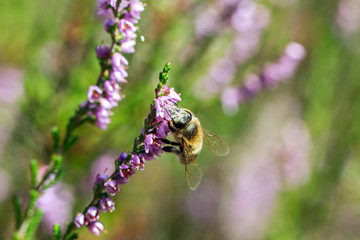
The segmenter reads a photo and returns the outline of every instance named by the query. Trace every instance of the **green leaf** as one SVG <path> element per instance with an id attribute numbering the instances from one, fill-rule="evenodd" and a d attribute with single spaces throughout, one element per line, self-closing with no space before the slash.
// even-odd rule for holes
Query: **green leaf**
<path id="1" fill-rule="evenodd" d="M 56 152 L 58 150 L 60 138 L 59 137 L 59 128 L 56 126 L 52 128 L 51 133 L 52 131 L 53 143 L 53 152 Z"/>
<path id="2" fill-rule="evenodd" d="M 38 181 L 37 178 L 38 168 L 38 164 L 36 160 L 31 160 L 30 165 L 31 172 L 32 184 L 32 188 L 34 188 L 35 190 Z"/>
<path id="3" fill-rule="evenodd" d="M 43 214 L 41 210 L 36 210 L 36 211 L 33 217 L 29 220 L 29 224 L 25 234 L 25 240 L 33 240 L 35 235 L 40 222 L 41 222 Z"/>
<path id="4" fill-rule="evenodd" d="M 53 239 L 56 240 L 60 240 L 60 235 L 61 231 L 60 233 L 60 228 L 59 224 L 54 224 L 53 227 L 53 232 L 54 236 Z"/>
<path id="5" fill-rule="evenodd" d="M 15 223 L 16 229 L 19 229 L 21 225 L 22 221 L 21 204 L 21 200 L 18 196 L 14 195 L 16 196 L 13 196 L 13 201 L 15 216 Z"/>
<path id="6" fill-rule="evenodd" d="M 36 207 L 36 202 L 39 195 L 39 193 L 35 190 L 31 190 L 30 193 L 30 198 L 27 210 L 26 209 L 25 218 L 29 217 L 27 216 L 32 216 L 34 211 L 35 211 Z"/>

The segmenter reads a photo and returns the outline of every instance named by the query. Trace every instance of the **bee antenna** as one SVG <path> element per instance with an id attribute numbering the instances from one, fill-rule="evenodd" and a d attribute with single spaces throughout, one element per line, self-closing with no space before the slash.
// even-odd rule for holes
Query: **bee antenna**
<path id="1" fill-rule="evenodd" d="M 165 107 L 165 110 L 170 118 L 172 119 L 171 114 L 170 114 L 168 109 Z"/>
<path id="2" fill-rule="evenodd" d="M 168 100 L 170 101 L 179 108 L 181 108 L 179 104 L 175 101 L 173 100 Z"/>

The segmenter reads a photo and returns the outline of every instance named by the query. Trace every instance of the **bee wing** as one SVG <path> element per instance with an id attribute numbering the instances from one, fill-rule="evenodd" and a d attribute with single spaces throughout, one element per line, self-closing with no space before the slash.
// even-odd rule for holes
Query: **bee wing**
<path id="1" fill-rule="evenodd" d="M 203 172 L 196 162 L 196 157 L 192 154 L 191 150 L 185 140 L 183 143 L 185 159 L 185 173 L 188 186 L 192 191 L 195 191 L 200 184 L 201 180 L 202 180 Z"/>
<path id="2" fill-rule="evenodd" d="M 203 133 L 205 141 L 204 141 L 207 146 L 211 151 L 212 152 L 218 156 L 225 156 L 229 153 L 230 149 L 230 148 L 227 142 L 220 137 L 209 131 L 203 128 Z"/>

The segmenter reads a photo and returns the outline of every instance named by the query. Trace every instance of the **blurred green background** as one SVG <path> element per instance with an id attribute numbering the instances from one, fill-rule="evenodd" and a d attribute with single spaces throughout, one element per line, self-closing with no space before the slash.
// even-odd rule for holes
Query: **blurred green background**
<path id="1" fill-rule="evenodd" d="M 201 119 L 203 126 L 225 139 L 232 146 L 228 157 L 219 158 L 204 150 L 197 160 L 204 172 L 204 178 L 199 188 L 193 193 L 186 186 L 184 168 L 173 155 L 165 154 L 155 161 L 148 162 L 143 172 L 139 172 L 116 194 L 116 212 L 102 214 L 101 219 L 108 232 L 98 237 L 90 235 L 85 228 L 80 230 L 80 239 L 337 239 L 359 239 L 360 233 L 360 74 L 360 0 L 288 0 L 250 1 L 262 10 L 256 17 L 265 17 L 266 24 L 260 29 L 256 51 L 243 62 L 236 65 L 234 76 L 228 85 L 241 85 L 246 75 L 251 72 L 258 74 L 267 62 L 275 62 L 289 42 L 296 41 L 305 47 L 307 55 L 290 79 L 272 88 L 261 91 L 252 99 L 241 104 L 236 112 L 223 111 L 220 93 L 206 95 L 206 82 L 201 82 L 213 68 L 213 63 L 231 53 L 235 34 L 228 19 L 217 19 L 212 14 L 225 14 L 220 6 L 240 2 L 233 0 L 171 0 L 148 0 L 139 25 L 146 42 L 138 40 L 135 54 L 125 56 L 130 60 L 128 83 L 123 85 L 121 91 L 126 97 L 115 110 L 109 128 L 103 131 L 87 123 L 76 132 L 80 139 L 67 154 L 64 161 L 66 174 L 50 206 L 38 235 L 38 239 L 48 239 L 49 222 L 56 220 L 64 222 L 87 205 L 91 197 L 91 186 L 97 172 L 112 171 L 112 163 L 119 153 L 130 149 L 134 139 L 139 133 L 153 97 L 159 72 L 167 61 L 172 63 L 169 85 L 182 94 L 182 106 L 190 109 Z M 67 120 L 85 98 L 88 86 L 94 84 L 100 69 L 94 51 L 96 45 L 110 40 L 103 30 L 103 20 L 96 17 L 96 0 L 31 1 L 27 0 L 0 1 L 0 182 L 1 239 L 9 239 L 14 228 L 14 217 L 11 207 L 11 196 L 16 193 L 26 200 L 29 183 L 28 161 L 36 159 L 46 166 L 51 150 L 51 128 L 58 125 L 63 133 Z M 211 13 L 205 21 L 211 26 L 222 25 L 216 31 L 200 36 L 197 28 L 201 15 L 207 11 Z M 57 213 L 50 212 L 55 208 L 59 209 Z"/>

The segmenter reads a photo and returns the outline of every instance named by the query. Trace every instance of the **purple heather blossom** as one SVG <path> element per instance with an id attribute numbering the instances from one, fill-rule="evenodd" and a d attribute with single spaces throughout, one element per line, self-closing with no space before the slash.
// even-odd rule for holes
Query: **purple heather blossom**
<path id="1" fill-rule="evenodd" d="M 131 40 L 125 39 L 121 41 L 121 48 L 124 53 L 133 53 L 135 52 L 135 48 L 136 42 L 135 40 Z"/>
<path id="2" fill-rule="evenodd" d="M 168 109 L 173 107 L 176 102 L 181 101 L 181 99 L 180 94 L 177 94 L 174 90 L 174 88 L 169 89 L 165 86 L 161 91 L 164 95 L 159 97 L 154 100 L 156 113 L 156 117 L 159 119 L 164 119 L 162 120 L 170 121 L 171 119 L 167 112 Z"/>
<path id="3" fill-rule="evenodd" d="M 145 10 L 144 4 L 138 0 L 132 0 L 129 6 L 129 11 L 124 14 L 124 18 L 130 22 L 131 22 L 134 24 L 138 23 L 138 21 L 140 18 L 140 13 Z"/>
<path id="4" fill-rule="evenodd" d="M 126 83 L 126 79 L 128 75 L 126 71 L 126 67 L 128 63 L 127 59 L 121 54 L 126 53 L 135 53 L 136 40 L 138 27 L 134 25 L 140 18 L 140 14 L 144 9 L 144 4 L 137 0 L 98 0 L 98 15 L 106 15 L 108 19 L 104 23 L 106 31 L 110 34 L 113 41 L 111 47 L 104 45 L 97 46 L 96 50 L 96 54 L 102 67 L 102 71 L 97 82 L 97 86 L 91 86 L 88 92 L 88 102 L 92 104 L 84 104 L 87 108 L 88 116 L 94 116 L 96 125 L 102 129 L 106 129 L 108 124 L 110 123 L 111 109 L 117 106 L 123 97 L 120 93 L 120 87 L 117 83 Z M 111 14 L 117 10 L 118 14 Z M 110 74 L 104 74 L 108 72 Z"/>
<path id="5" fill-rule="evenodd" d="M 112 200 L 111 198 L 107 197 L 106 198 L 105 196 L 101 198 L 99 202 L 99 209 L 104 212 L 108 212 L 107 211 L 111 212 L 115 210 L 115 204 Z"/>
<path id="6" fill-rule="evenodd" d="M 159 125 L 157 130 L 156 133 L 159 138 L 166 138 L 170 131 L 168 122 L 166 121 L 162 121 Z"/>
<path id="7" fill-rule="evenodd" d="M 99 59 L 105 59 L 109 57 L 110 53 L 110 47 L 107 45 L 98 45 L 96 48 L 96 54 Z"/>
<path id="8" fill-rule="evenodd" d="M 77 213 L 79 214 L 75 217 L 74 222 L 75 226 L 78 228 L 79 228 L 85 225 L 86 221 L 85 223 L 85 216 L 81 213 Z"/>
<path id="9" fill-rule="evenodd" d="M 142 154 L 138 155 L 133 155 L 133 156 L 130 161 L 131 166 L 135 168 L 137 170 L 144 170 L 145 163 L 145 159 Z"/>
<path id="10" fill-rule="evenodd" d="M 124 165 L 119 166 L 119 179 L 117 180 L 124 181 L 128 181 L 131 176 L 136 173 L 134 169 L 132 168 L 133 167 L 126 164 L 122 164 Z M 124 182 L 120 183 L 118 184 L 124 184 L 122 183 Z"/>
<path id="11" fill-rule="evenodd" d="M 90 103 L 94 103 L 96 101 L 100 100 L 101 97 L 103 92 L 98 86 L 94 85 L 93 85 L 89 87 L 87 95 L 88 97 L 88 99 Z"/>
<path id="12" fill-rule="evenodd" d="M 123 68 L 128 65 L 128 62 L 126 58 L 124 57 L 119 53 L 114 53 L 112 57 L 112 67 L 115 68 Z"/>
<path id="13" fill-rule="evenodd" d="M 111 32 L 115 24 L 115 20 L 112 18 L 110 18 L 106 20 L 105 19 L 104 26 L 105 31 L 110 32 Z"/>
<path id="14" fill-rule="evenodd" d="M 120 189 L 116 180 L 114 179 L 110 179 L 112 180 L 107 181 L 104 185 L 108 191 L 111 196 L 114 196 L 118 191 L 119 193 Z"/>
<path id="15" fill-rule="evenodd" d="M 110 110 L 102 107 L 98 107 L 95 111 L 96 120 L 95 123 L 98 127 L 102 129 L 106 129 L 108 124 L 111 122 L 110 117 L 112 114 Z"/>
<path id="16" fill-rule="evenodd" d="M 98 236 L 99 234 L 100 236 L 100 232 L 105 230 L 104 226 L 101 222 L 97 221 L 89 223 L 88 228 L 91 233 Z"/>
<path id="17" fill-rule="evenodd" d="M 121 101 L 122 98 L 119 91 L 120 89 L 119 85 L 116 82 L 112 81 L 105 81 L 104 84 L 104 89 L 106 93 L 106 98 L 110 103 L 112 107 L 113 107 L 117 106 L 119 101 Z"/>
<path id="18" fill-rule="evenodd" d="M 99 212 L 98 208 L 97 208 L 93 206 L 92 206 L 88 208 L 86 212 L 86 219 L 88 222 L 92 222 L 98 220 L 99 218 Z"/>
<path id="19" fill-rule="evenodd" d="M 125 19 L 121 19 L 118 23 L 118 28 L 122 36 L 126 39 L 132 39 L 137 37 L 136 32 L 138 28 L 134 26 L 134 24 Z"/>
<path id="20" fill-rule="evenodd" d="M 119 155 L 119 156 L 117 160 L 120 162 L 121 161 L 125 161 L 128 155 L 127 153 L 123 152 Z"/>
<path id="21" fill-rule="evenodd" d="M 97 174 L 96 179 L 96 183 L 100 184 L 101 185 L 110 177 L 106 174 L 102 173 L 101 174 Z"/>

